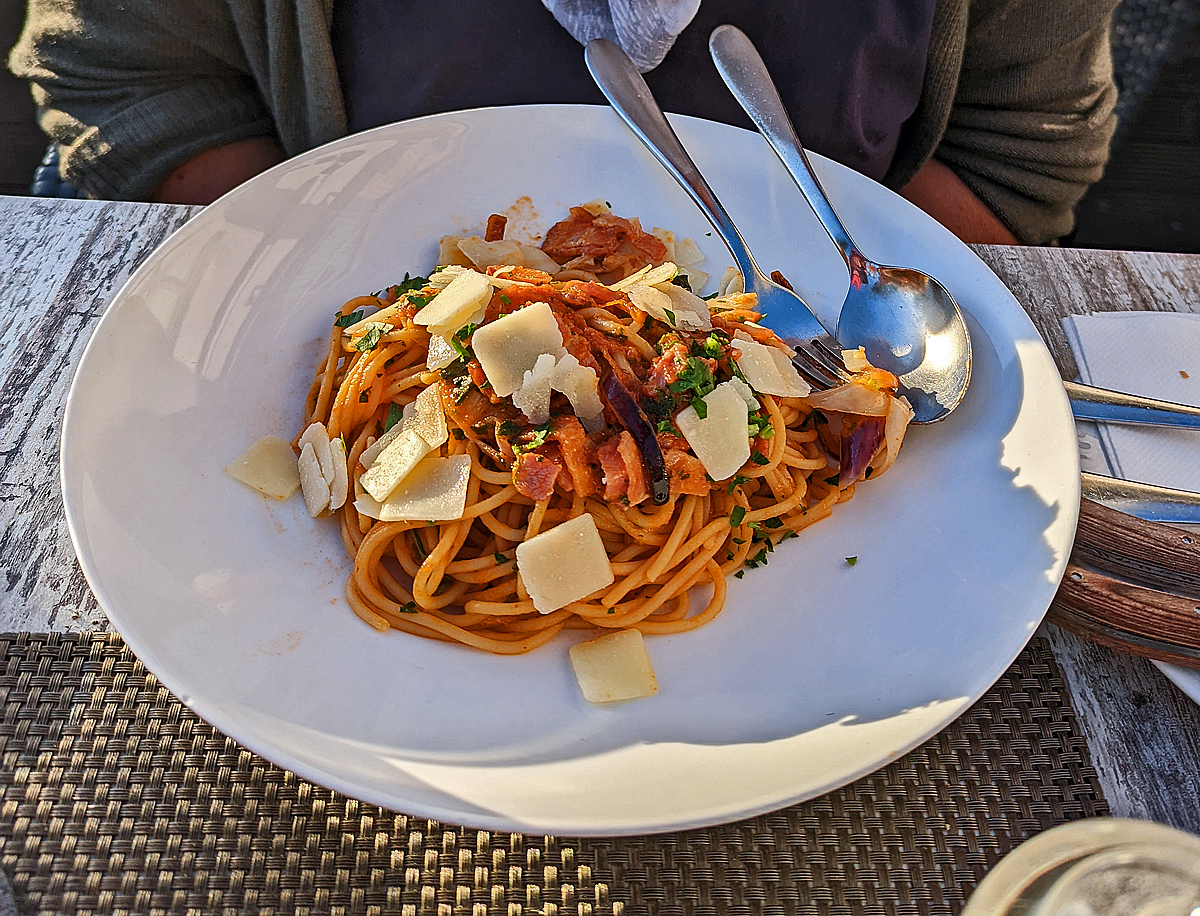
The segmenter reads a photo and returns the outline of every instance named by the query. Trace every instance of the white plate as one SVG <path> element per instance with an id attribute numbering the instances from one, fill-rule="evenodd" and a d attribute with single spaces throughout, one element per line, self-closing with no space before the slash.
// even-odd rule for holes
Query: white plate
<path id="1" fill-rule="evenodd" d="M 552 106 L 482 110 L 429 117 L 348 137 L 279 165 L 208 207 L 159 248 L 116 295 L 83 356 L 68 402 L 62 445 L 62 482 L 71 532 L 87 580 L 121 636 L 163 683 L 200 716 L 266 759 L 345 794 L 418 815 L 483 828 L 578 835 L 643 833 L 725 822 L 819 795 L 884 765 L 944 727 L 986 691 L 1030 639 L 1057 588 L 1073 538 L 1080 489 L 1074 430 L 1059 375 L 1033 326 L 1001 282 L 955 237 L 906 202 L 852 171 L 821 160 L 822 180 L 863 248 L 881 260 L 920 267 L 942 278 L 968 315 L 976 352 L 973 385 L 962 407 L 944 424 L 912 430 L 898 465 L 821 524 L 777 551 L 769 566 L 731 581 L 726 612 L 699 632 L 647 641 L 662 689 L 654 698 L 605 708 L 582 700 L 566 659 L 567 637 L 526 657 L 501 658 L 396 633 L 380 635 L 357 620 L 341 596 L 349 565 L 332 522 L 309 520 L 299 500 L 272 504 L 226 476 L 221 469 L 257 436 L 295 433 L 320 340 L 343 300 L 432 267 L 439 235 L 473 228 L 527 194 L 521 214 L 542 231 L 574 204 L 603 196 L 622 214 L 696 238 L 718 276 L 729 259 L 689 200 L 606 107 Z M 679 132 L 766 268 L 781 270 L 830 315 L 848 285 L 839 257 L 764 143 L 753 133 L 694 119 L 675 118 Z"/>
<path id="2" fill-rule="evenodd" d="M 1176 665 L 1160 662 L 1154 662 L 1159 668 L 1181 691 L 1193 701 L 1200 705 L 1200 671 Z"/>

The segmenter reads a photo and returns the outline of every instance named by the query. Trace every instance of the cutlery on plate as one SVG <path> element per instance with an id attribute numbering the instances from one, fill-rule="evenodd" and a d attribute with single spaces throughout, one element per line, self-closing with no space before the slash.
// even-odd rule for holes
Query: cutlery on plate
<path id="1" fill-rule="evenodd" d="M 870 362 L 899 376 L 902 390 L 914 409 L 916 422 L 931 422 L 944 418 L 961 402 L 970 380 L 971 346 L 965 321 L 951 294 L 934 278 L 916 269 L 881 265 L 868 259 L 857 247 L 826 196 L 802 146 L 763 61 L 749 39 L 736 27 L 725 25 L 713 30 L 709 44 L 711 55 L 725 83 L 783 163 L 846 262 L 852 282 L 840 312 L 835 335 L 845 347 L 863 346 Z"/>
<path id="2" fill-rule="evenodd" d="M 1064 381 L 1074 417 L 1080 419 L 1142 425 L 1188 428 L 1200 430 L 1200 408 L 1091 386 L 1071 381 Z"/>
<path id="3" fill-rule="evenodd" d="M 746 291 L 757 294 L 759 311 L 770 315 L 769 326 L 798 353 L 793 361 L 803 376 L 816 388 L 830 388 L 844 380 L 846 371 L 840 356 L 841 346 L 824 328 L 801 297 L 791 290 L 773 281 L 760 269 L 739 231 L 679 140 L 637 69 L 619 46 L 605 39 L 594 39 L 585 47 L 585 61 L 595 81 L 619 116 L 691 197 L 725 243 L 743 277 Z"/>

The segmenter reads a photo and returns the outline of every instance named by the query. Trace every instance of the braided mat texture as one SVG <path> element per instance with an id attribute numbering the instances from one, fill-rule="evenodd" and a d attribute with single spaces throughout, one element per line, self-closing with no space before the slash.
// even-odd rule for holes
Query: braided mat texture
<path id="1" fill-rule="evenodd" d="M 4 668 L 0 681 L 0 860 L 23 914 L 259 914 L 310 913 L 463 916 L 629 916 L 633 914 L 956 913 L 986 870 L 1020 841 L 1059 822 L 1108 813 L 1054 662 L 1045 642 L 1036 638 L 989 693 L 956 722 L 921 747 L 869 777 L 818 799 L 731 825 L 657 836 L 589 840 L 493 833 L 432 822 L 355 801 L 300 779 L 253 755 L 184 708 L 115 636 L 0 634 Z"/>

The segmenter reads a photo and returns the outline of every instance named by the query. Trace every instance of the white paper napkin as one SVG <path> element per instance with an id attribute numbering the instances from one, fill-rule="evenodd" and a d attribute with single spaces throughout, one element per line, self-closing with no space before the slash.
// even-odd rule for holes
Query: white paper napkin
<path id="1" fill-rule="evenodd" d="M 1062 322 L 1080 369 L 1081 381 L 1087 384 L 1200 407 L 1200 314 L 1153 312 L 1103 312 L 1090 315 L 1070 316 Z M 1200 431 L 1098 423 L 1100 439 L 1113 474 L 1121 478 L 1200 492 Z"/>

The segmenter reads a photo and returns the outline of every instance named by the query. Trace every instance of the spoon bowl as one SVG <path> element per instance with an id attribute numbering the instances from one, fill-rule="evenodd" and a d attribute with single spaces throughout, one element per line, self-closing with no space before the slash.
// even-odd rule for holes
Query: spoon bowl
<path id="1" fill-rule="evenodd" d="M 850 287 L 840 313 L 835 336 L 844 347 L 864 347 L 869 362 L 898 376 L 901 391 L 914 409 L 914 423 L 930 423 L 943 419 L 963 401 L 970 379 L 971 345 L 966 323 L 951 294 L 934 278 L 916 269 L 879 265 L 861 253 L 829 202 L 799 140 L 762 59 L 748 38 L 738 29 L 727 25 L 716 28 L 710 38 L 710 51 L 722 78 L 781 160 L 844 258 L 850 274 Z"/>
<path id="2" fill-rule="evenodd" d="M 891 371 L 900 379 L 903 392 L 914 409 L 914 421 L 926 423 L 942 419 L 962 401 L 970 378 L 970 341 L 965 323 L 951 295 L 937 280 L 918 270 L 884 266 L 855 257 L 850 262 L 851 283 L 838 320 L 836 337 L 845 347 L 863 347 L 871 364 Z"/>

